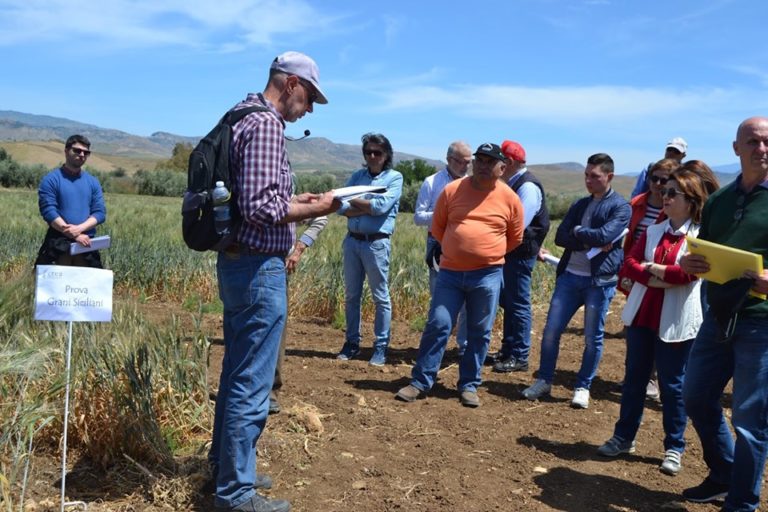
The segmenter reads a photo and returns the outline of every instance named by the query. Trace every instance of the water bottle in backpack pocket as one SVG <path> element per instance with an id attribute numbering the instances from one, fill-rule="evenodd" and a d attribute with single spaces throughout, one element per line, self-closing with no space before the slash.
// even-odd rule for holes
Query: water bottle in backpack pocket
<path id="1" fill-rule="evenodd" d="M 214 216 L 214 224 L 217 234 L 222 235 L 227 235 L 230 231 L 231 217 L 230 200 L 231 196 L 223 181 L 217 181 L 214 189 L 212 193 Z"/>

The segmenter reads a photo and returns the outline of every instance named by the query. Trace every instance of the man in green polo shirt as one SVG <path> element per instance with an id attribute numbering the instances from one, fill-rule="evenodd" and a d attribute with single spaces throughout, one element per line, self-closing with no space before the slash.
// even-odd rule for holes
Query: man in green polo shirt
<path id="1" fill-rule="evenodd" d="M 715 317 L 716 305 L 737 302 L 732 298 L 724 299 L 730 288 L 710 282 L 707 286 L 707 300 L 710 306 L 690 354 L 683 392 L 687 412 L 700 438 L 705 461 L 710 473 L 701 484 L 683 491 L 683 496 L 690 502 L 708 502 L 725 498 L 722 511 L 754 511 L 759 505 L 763 471 L 768 453 L 768 301 L 752 296 L 748 296 L 736 313 L 735 327 L 729 333 Z M 741 174 L 735 181 L 714 193 L 704 207 L 699 238 L 759 254 L 768 262 L 768 117 L 751 117 L 740 124 L 733 147 L 741 162 Z M 708 262 L 703 257 L 689 254 L 682 258 L 681 265 L 685 272 L 699 274 L 718 264 L 714 261 Z M 720 402 L 723 390 L 731 379 L 733 383 L 732 404 L 732 423 L 736 436 L 735 441 L 726 422 Z M 761 273 L 747 272 L 746 276 L 753 279 L 752 290 L 762 294 L 768 293 L 768 269 Z"/>

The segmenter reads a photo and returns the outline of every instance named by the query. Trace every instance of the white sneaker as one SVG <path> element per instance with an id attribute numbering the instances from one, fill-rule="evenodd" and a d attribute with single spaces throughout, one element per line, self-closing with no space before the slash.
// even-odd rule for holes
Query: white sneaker
<path id="1" fill-rule="evenodd" d="M 529 400 L 536 400 L 540 398 L 545 395 L 549 395 L 551 392 L 551 385 L 541 379 L 537 379 L 534 384 L 522 391 L 522 395 Z"/>
<path id="2" fill-rule="evenodd" d="M 571 407 L 578 408 L 587 409 L 589 406 L 590 393 L 588 389 L 584 388 L 575 388 L 574 396 L 571 402 Z"/>

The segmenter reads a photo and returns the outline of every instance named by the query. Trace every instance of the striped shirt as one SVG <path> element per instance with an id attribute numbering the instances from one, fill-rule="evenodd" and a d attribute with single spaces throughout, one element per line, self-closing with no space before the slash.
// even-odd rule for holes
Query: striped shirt
<path id="1" fill-rule="evenodd" d="M 634 231 L 633 236 L 634 240 L 637 241 L 647 229 L 651 225 L 656 223 L 658 218 L 662 211 L 661 207 L 658 208 L 646 203 L 646 208 L 644 217 L 639 222 Z"/>
<path id="2" fill-rule="evenodd" d="M 237 239 L 240 244 L 265 253 L 287 253 L 295 242 L 295 223 L 277 224 L 288 213 L 292 190 L 291 170 L 286 151 L 284 134 L 285 122 L 275 107 L 260 94 L 251 93 L 232 110 L 260 105 L 269 107 L 269 112 L 255 112 L 248 115 L 233 127 L 230 149 L 230 164 L 235 174 L 233 189 L 243 220 Z"/>

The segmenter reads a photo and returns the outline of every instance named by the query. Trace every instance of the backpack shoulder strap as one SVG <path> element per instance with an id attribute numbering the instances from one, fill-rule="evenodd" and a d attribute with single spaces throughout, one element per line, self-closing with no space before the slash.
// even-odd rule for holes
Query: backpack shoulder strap
<path id="1" fill-rule="evenodd" d="M 221 122 L 229 125 L 230 127 L 234 125 L 246 116 L 254 112 L 264 112 L 269 111 L 269 108 L 262 106 L 253 106 L 251 107 L 246 107 L 239 109 L 235 110 L 231 110 L 225 114 L 221 121 Z"/>

